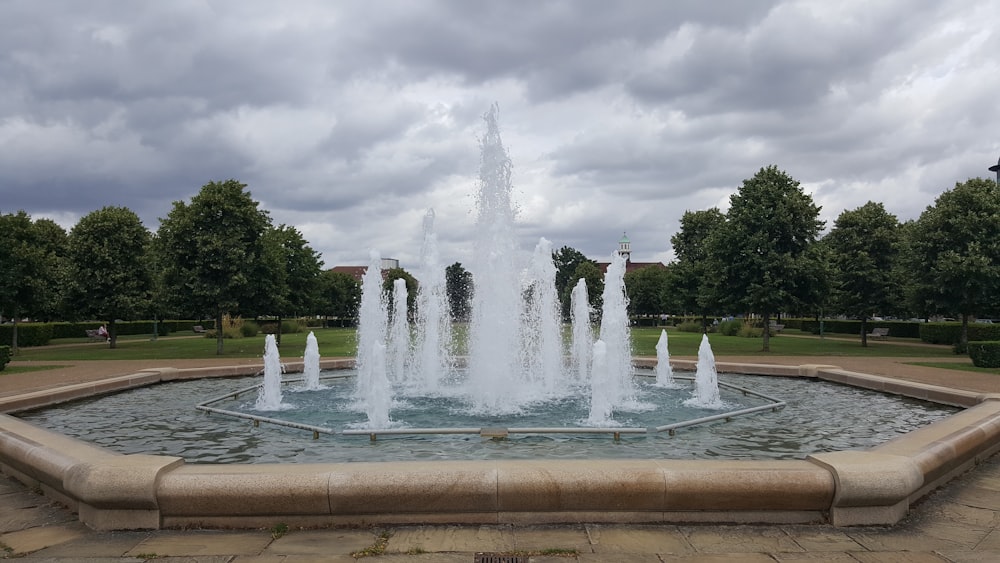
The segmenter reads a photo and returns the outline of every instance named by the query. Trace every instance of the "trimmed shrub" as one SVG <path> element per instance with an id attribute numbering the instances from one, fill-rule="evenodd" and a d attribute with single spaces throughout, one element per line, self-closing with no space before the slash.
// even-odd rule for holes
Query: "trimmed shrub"
<path id="1" fill-rule="evenodd" d="M 241 332 L 244 337 L 253 337 L 257 335 L 260 329 L 258 324 L 253 321 L 245 321 L 241 327 Z"/>
<path id="2" fill-rule="evenodd" d="M 703 328 L 701 322 L 690 321 L 686 321 L 681 323 L 676 326 L 677 330 L 681 332 L 698 333 L 703 333 Z"/>
<path id="3" fill-rule="evenodd" d="M 748 338 L 761 338 L 763 335 L 763 328 L 756 326 L 749 322 L 743 322 L 737 333 L 737 336 Z"/>
<path id="4" fill-rule="evenodd" d="M 19 347 L 43 346 L 49 344 L 52 337 L 52 324 L 48 323 L 17 323 L 17 329 L 18 339 L 17 343 Z M 13 324 L 0 325 L 0 342 L 11 343 L 13 336 Z M 80 337 L 86 335 L 81 331 Z"/>
<path id="5" fill-rule="evenodd" d="M 11 350 L 10 346 L 0 346 L 0 371 L 3 371 L 8 362 L 11 360 Z"/>
<path id="6" fill-rule="evenodd" d="M 968 353 L 973 363 L 976 367 L 987 368 L 1000 368 L 1000 341 L 970 341 L 968 344 Z"/>
<path id="7" fill-rule="evenodd" d="M 719 334 L 726 336 L 737 336 L 743 325 L 743 321 L 735 319 L 719 322 L 718 329 Z"/>

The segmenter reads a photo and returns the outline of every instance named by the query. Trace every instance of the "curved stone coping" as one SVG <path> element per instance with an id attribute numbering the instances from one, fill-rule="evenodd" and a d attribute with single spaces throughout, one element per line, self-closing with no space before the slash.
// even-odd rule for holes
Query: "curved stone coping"
<path id="1" fill-rule="evenodd" d="M 150 455 L 123 455 L 55 433 L 6 415 L 0 415 L 0 469 L 70 506 L 89 527 L 105 530 L 192 526 L 241 527 L 273 526 L 277 522 L 300 526 L 424 523 L 715 522 L 830 523 L 837 525 L 895 524 L 917 498 L 1000 449 L 1000 395 L 983 395 L 847 372 L 833 366 L 782 366 L 719 363 L 719 371 L 828 379 L 921 398 L 939 397 L 952 404 L 976 405 L 955 415 L 869 450 L 820 453 L 803 460 L 772 461 L 608 460 L 525 460 L 245 465 L 185 464 L 181 458 Z M 0 400 L 0 409 L 17 410 L 156 382 L 198 377 L 256 374 L 255 365 L 235 368 L 163 369 Z M 330 360 L 323 367 L 351 367 L 353 360 Z"/>

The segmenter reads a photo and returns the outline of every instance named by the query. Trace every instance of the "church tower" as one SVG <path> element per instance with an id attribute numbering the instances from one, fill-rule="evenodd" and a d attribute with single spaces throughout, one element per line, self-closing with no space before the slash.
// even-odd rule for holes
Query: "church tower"
<path id="1" fill-rule="evenodd" d="M 630 245 L 630 241 L 626 234 L 623 231 L 623 235 L 619 242 L 618 254 L 624 257 L 626 263 L 630 263 L 631 252 Z"/>

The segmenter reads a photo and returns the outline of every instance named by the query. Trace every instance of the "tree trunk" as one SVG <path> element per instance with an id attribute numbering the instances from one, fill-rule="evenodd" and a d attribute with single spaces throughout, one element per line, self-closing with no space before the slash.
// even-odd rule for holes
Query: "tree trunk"
<path id="1" fill-rule="evenodd" d="M 117 336 L 117 330 L 114 318 L 113 318 L 107 323 L 108 329 L 108 338 L 109 348 L 114 349 L 116 348 Z"/>
<path id="2" fill-rule="evenodd" d="M 707 313 L 703 312 L 702 317 L 702 324 L 703 334 L 707 334 L 708 330 L 707 317 Z"/>
<path id="3" fill-rule="evenodd" d="M 867 317 L 863 317 L 861 321 L 861 347 L 868 347 L 867 338 L 868 333 L 867 326 Z"/>
<path id="4" fill-rule="evenodd" d="M 960 342 L 959 342 L 961 350 L 967 350 L 968 340 L 968 323 L 969 315 L 963 313 L 961 317 L 962 325 L 961 324 Z"/>
<path id="5" fill-rule="evenodd" d="M 221 308 L 217 308 L 215 321 L 217 348 L 216 355 L 223 355 L 223 331 L 222 320 L 223 316 Z"/>
<path id="6" fill-rule="evenodd" d="M 281 342 L 282 315 L 277 315 L 277 325 L 275 335 L 276 346 L 280 348 Z"/>
<path id="7" fill-rule="evenodd" d="M 765 311 L 763 314 L 763 352 L 770 352 L 769 344 L 770 320 L 770 312 Z"/>
<path id="8" fill-rule="evenodd" d="M 16 308 L 12 313 L 12 335 L 11 352 L 12 356 L 19 354 L 18 345 L 18 314 Z"/>

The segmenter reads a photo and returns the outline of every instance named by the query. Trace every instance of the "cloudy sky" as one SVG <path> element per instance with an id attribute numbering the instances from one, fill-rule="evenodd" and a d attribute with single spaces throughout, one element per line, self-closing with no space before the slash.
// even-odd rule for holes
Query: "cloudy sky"
<path id="1" fill-rule="evenodd" d="M 796 178 L 815 199 L 829 225 L 842 212 L 875 199 L 902 220 L 915 218 L 938 194 L 971 177 L 988 177 L 1000 154 L 1000 11 L 990 0 L 640 1 L 342 1 L 172 0 L 168 2 L 8 0 L 0 4 L 0 213 L 21 209 L 71 228 L 82 215 L 107 205 L 128 206 L 154 231 L 175 200 L 189 200 L 209 180 L 239 179 L 278 223 L 296 226 L 328 266 L 364 264 L 371 248 L 416 268 L 424 213 L 434 208 L 443 262 L 469 261 L 484 113 L 499 104 L 501 134 L 511 156 L 519 235 L 527 252 L 541 236 L 603 260 L 626 231 L 631 239 L 635 261 L 670 261 L 670 240 L 684 211 L 728 206 L 729 197 L 761 167 L 774 164 Z"/>

